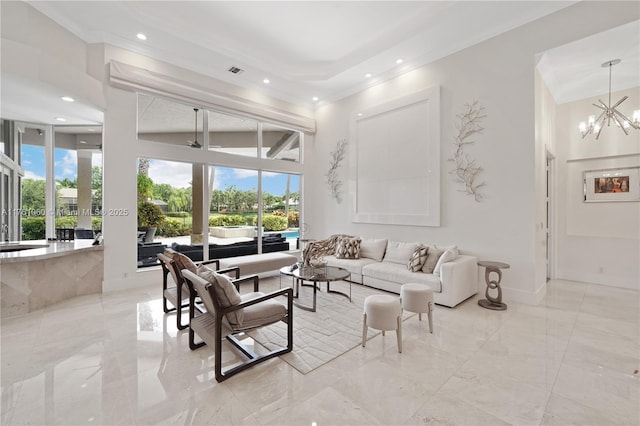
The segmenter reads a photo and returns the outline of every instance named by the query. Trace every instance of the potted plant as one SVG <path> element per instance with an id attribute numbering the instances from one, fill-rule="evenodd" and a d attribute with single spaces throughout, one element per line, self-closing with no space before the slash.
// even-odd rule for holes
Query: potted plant
<path id="1" fill-rule="evenodd" d="M 148 243 L 153 242 L 157 228 L 160 225 L 164 222 L 165 216 L 160 207 L 153 203 L 148 201 L 138 201 L 138 231 L 145 231 L 145 234 L 143 242 Z"/>

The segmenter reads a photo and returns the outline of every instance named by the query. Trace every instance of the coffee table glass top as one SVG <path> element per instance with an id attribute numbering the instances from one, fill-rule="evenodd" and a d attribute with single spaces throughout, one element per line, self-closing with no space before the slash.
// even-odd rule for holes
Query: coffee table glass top
<path id="1" fill-rule="evenodd" d="M 292 275 L 293 277 L 307 281 L 318 281 L 325 282 L 343 280 L 349 277 L 350 273 L 345 269 L 337 267 L 328 266 L 322 267 L 302 266 L 290 271 L 288 266 L 281 270 L 282 273 L 288 275 Z"/>

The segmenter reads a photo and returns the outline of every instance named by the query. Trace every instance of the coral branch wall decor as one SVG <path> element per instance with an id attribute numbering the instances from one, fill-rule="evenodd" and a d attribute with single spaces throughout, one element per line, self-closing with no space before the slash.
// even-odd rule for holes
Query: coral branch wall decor
<path id="1" fill-rule="evenodd" d="M 456 115 L 455 127 L 457 132 L 454 138 L 453 143 L 456 149 L 452 159 L 448 160 L 455 163 L 455 168 L 450 173 L 454 174 L 457 182 L 464 184 L 464 190 L 468 195 L 472 195 L 477 202 L 482 201 L 483 196 L 479 190 L 486 185 L 484 181 L 478 181 L 478 176 L 483 169 L 464 150 L 465 146 L 475 143 L 470 138 L 481 133 L 484 129 L 481 124 L 482 119 L 486 117 L 484 114 L 484 107 L 476 100 L 470 104 L 466 104 L 463 112 Z"/>
<path id="2" fill-rule="evenodd" d="M 327 184 L 332 197 L 340 204 L 342 200 L 342 194 L 341 190 L 342 186 L 342 181 L 338 174 L 338 170 L 345 157 L 346 153 L 347 139 L 341 139 L 337 142 L 335 151 L 331 152 L 330 167 L 327 175 Z"/>

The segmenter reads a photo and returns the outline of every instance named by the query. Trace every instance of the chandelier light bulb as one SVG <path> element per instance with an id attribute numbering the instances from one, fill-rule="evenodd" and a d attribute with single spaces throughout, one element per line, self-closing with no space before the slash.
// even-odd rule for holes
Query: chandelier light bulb
<path id="1" fill-rule="evenodd" d="M 623 128 L 627 129 L 631 126 L 630 125 L 629 121 L 625 120 L 623 122 Z"/>
<path id="2" fill-rule="evenodd" d="M 632 116 L 632 122 L 637 125 L 640 124 L 640 110 L 634 110 Z"/>
<path id="3" fill-rule="evenodd" d="M 579 123 L 579 129 L 582 134 L 586 133 L 587 129 L 587 127 L 586 122 L 583 121 Z"/>
<path id="4" fill-rule="evenodd" d="M 588 123 L 589 127 L 593 127 L 595 123 L 595 115 L 590 115 L 588 118 Z"/>

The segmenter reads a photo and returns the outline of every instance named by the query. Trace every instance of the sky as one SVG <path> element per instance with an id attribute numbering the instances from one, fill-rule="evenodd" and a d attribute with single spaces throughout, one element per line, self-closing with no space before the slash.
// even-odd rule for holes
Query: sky
<path id="1" fill-rule="evenodd" d="M 191 164 L 178 162 L 174 162 L 159 160 L 151 160 L 149 170 L 149 177 L 157 184 L 165 183 L 177 188 L 187 188 L 192 178 L 192 169 Z M 228 185 L 234 185 L 241 190 L 246 190 L 257 189 L 257 171 L 242 169 L 237 169 L 222 167 L 215 167 L 214 183 L 214 189 L 220 189 L 224 190 Z M 273 195 L 284 195 L 286 190 L 286 174 L 275 173 L 271 172 L 263 172 L 263 192 L 269 193 Z M 299 192 L 299 176 L 295 175 L 291 175 L 290 192 Z M 210 171 L 214 169 L 211 165 Z"/>
<path id="2" fill-rule="evenodd" d="M 22 145 L 22 166 L 25 172 L 25 178 L 40 180 L 45 180 L 45 160 L 44 147 L 31 145 Z M 77 177 L 77 158 L 76 151 L 57 148 L 54 151 L 54 178 L 57 180 L 68 178 L 72 180 Z M 102 153 L 94 153 L 92 156 L 92 166 L 102 166 Z"/>
<path id="3" fill-rule="evenodd" d="M 149 170 L 149 177 L 157 184 L 165 183 L 177 188 L 188 188 L 192 177 L 192 171 L 191 164 L 158 160 L 151 160 Z M 241 190 L 257 189 L 257 171 L 219 167 L 215 167 L 214 189 L 224 189 L 229 185 L 234 185 Z M 25 178 L 45 180 L 45 167 L 44 148 L 30 145 L 22 145 L 22 166 L 25 171 Z M 54 176 L 56 180 L 67 178 L 74 180 L 77 176 L 77 160 L 76 151 L 63 149 L 54 149 Z M 263 172 L 263 191 L 275 195 L 284 195 L 286 190 L 286 174 Z M 299 192 L 299 176 L 291 174 L 290 192 Z M 93 154 L 92 159 L 92 166 L 102 166 L 102 154 Z"/>

